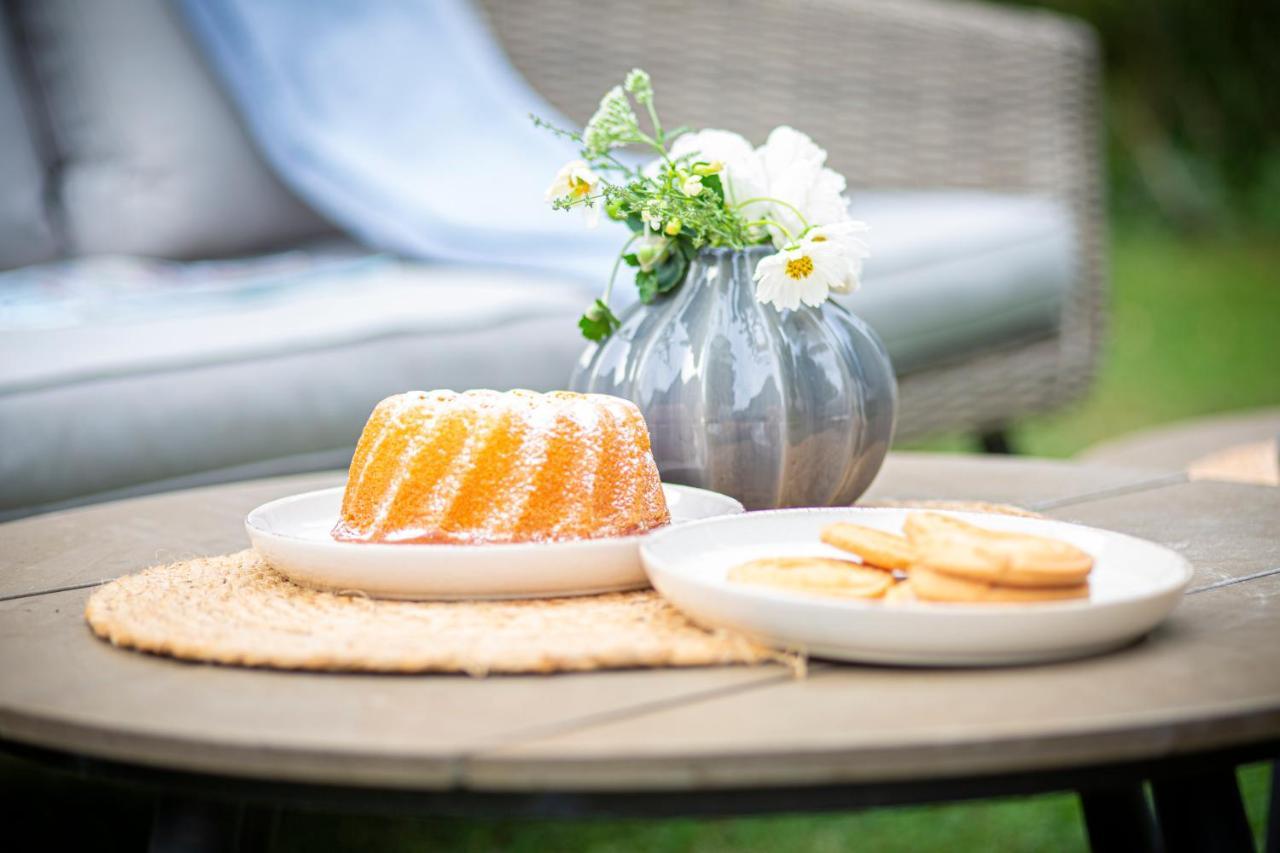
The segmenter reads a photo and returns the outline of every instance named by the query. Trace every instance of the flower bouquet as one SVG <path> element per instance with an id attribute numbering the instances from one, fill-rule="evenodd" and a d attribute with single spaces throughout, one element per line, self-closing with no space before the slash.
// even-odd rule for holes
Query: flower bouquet
<path id="1" fill-rule="evenodd" d="M 754 270 L 755 298 L 782 311 L 823 304 L 831 292 L 846 293 L 856 290 L 868 248 L 862 237 L 868 226 L 849 217 L 843 177 L 825 165 L 827 154 L 806 135 L 788 126 L 777 126 L 758 149 L 737 133 L 721 130 L 664 129 L 655 107 L 653 86 L 648 74 L 637 68 L 603 97 L 599 108 L 581 133 L 558 128 L 534 116 L 534 122 L 581 144 L 580 157 L 564 165 L 545 194 L 555 210 L 581 210 L 592 227 L 603 214 L 628 226 L 633 234 L 623 247 L 602 297 L 594 302 L 578 323 L 585 337 L 601 342 L 621 324 L 610 308 L 610 295 L 622 262 L 633 268 L 640 301 L 646 305 L 681 286 L 698 252 L 705 248 L 743 249 L 770 244 L 777 251 L 758 260 Z M 640 145 L 658 155 L 646 165 L 638 165 L 620 149 Z M 648 116 L 648 128 L 642 126 L 636 107 Z"/>
<path id="2" fill-rule="evenodd" d="M 649 75 L 636 69 L 606 95 L 582 134 L 550 128 L 580 143 L 580 158 L 564 166 L 545 195 L 555 209 L 580 210 L 591 224 L 605 215 L 631 228 L 604 293 L 578 322 L 590 341 L 569 381 L 572 390 L 610 394 L 634 401 L 646 417 L 656 464 L 664 481 L 706 488 L 734 496 L 748 508 L 850 504 L 874 478 L 891 441 L 896 411 L 896 383 L 888 355 L 873 330 L 829 294 L 856 290 L 867 250 L 864 224 L 849 218 L 844 178 L 826 166 L 826 153 L 804 134 L 787 126 L 775 128 L 758 149 L 728 130 L 665 129 L 657 113 Z M 609 295 L 623 263 L 633 268 L 640 300 L 615 317 Z M 640 160 L 625 149 L 643 145 L 656 156 Z"/>

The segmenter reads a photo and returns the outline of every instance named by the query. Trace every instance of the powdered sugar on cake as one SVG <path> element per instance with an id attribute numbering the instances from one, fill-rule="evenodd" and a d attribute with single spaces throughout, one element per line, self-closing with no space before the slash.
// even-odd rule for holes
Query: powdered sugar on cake
<path id="1" fill-rule="evenodd" d="M 474 543 L 569 540 L 635 534 L 670 521 L 642 416 L 631 402 L 599 394 L 474 391 L 410 392 L 383 400 L 371 415 L 354 457 L 335 538 L 352 541 Z"/>

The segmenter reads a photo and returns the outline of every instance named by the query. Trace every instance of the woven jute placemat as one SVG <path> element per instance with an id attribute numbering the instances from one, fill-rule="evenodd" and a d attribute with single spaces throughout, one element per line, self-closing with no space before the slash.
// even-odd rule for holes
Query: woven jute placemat
<path id="1" fill-rule="evenodd" d="M 162 565 L 113 581 L 92 593 L 84 613 L 93 632 L 116 646 L 193 661 L 281 669 L 370 672 L 537 673 L 647 667 L 684 667 L 781 661 L 802 673 L 802 657 L 773 651 L 732 632 L 702 630 L 651 590 L 584 597 L 505 601 L 415 602 L 370 599 L 364 595 L 327 592 L 298 586 L 268 566 L 251 549 L 236 553 Z M 887 500 L 859 505 L 960 510 L 1042 517 L 1014 506 L 973 501 Z"/>
<path id="2" fill-rule="evenodd" d="M 117 646 L 194 661 L 284 669 L 376 672 L 541 673 L 619 668 L 748 664 L 791 659 L 732 633 L 706 631 L 694 625 L 651 590 L 586 597 L 511 601 L 401 602 L 319 591 L 297 586 L 265 564 L 251 549 L 237 553 L 164 565 L 113 581 L 92 594 L 85 615 L 94 633 Z"/>

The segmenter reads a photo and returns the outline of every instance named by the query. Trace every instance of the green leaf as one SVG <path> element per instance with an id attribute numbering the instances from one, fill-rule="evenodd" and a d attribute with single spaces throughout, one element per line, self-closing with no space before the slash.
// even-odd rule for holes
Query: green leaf
<path id="1" fill-rule="evenodd" d="M 629 229 L 634 233 L 639 233 L 646 227 L 639 213 L 631 213 L 626 218 L 625 222 Z"/>
<path id="2" fill-rule="evenodd" d="M 689 262 L 683 251 L 672 252 L 661 264 L 655 268 L 657 292 L 662 293 L 668 292 L 677 286 L 684 278 Z"/>
<path id="3" fill-rule="evenodd" d="M 669 253 L 665 259 L 649 271 L 638 271 L 635 279 L 641 302 L 649 305 L 660 295 L 670 292 L 682 282 L 687 272 L 691 258 L 696 253 L 688 236 L 683 236 L 673 241 L 676 249 Z"/>
<path id="4" fill-rule="evenodd" d="M 722 182 L 719 174 L 711 174 L 703 177 L 701 182 L 704 190 L 710 190 L 716 194 L 723 202 L 725 198 Z"/>
<path id="5" fill-rule="evenodd" d="M 636 275 L 635 282 L 639 292 L 640 301 L 645 304 L 651 304 L 659 292 L 659 284 L 657 271 L 639 271 Z"/>
<path id="6" fill-rule="evenodd" d="M 622 260 L 629 266 L 633 267 L 637 267 L 640 265 L 640 261 L 635 253 L 629 253 L 622 256 Z"/>
<path id="7" fill-rule="evenodd" d="M 599 342 L 606 338 L 621 325 L 619 320 L 602 300 L 597 299 L 580 319 L 578 324 L 583 336 L 589 340 Z"/>

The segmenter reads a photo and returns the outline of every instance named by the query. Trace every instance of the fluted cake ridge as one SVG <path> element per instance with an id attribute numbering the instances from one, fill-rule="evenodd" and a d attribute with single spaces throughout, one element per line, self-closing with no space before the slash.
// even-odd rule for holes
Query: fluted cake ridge
<path id="1" fill-rule="evenodd" d="M 334 538 L 346 541 L 467 544 L 573 540 L 636 534 L 670 521 L 643 417 L 634 404 L 617 397 L 561 391 L 550 392 L 473 390 L 463 391 L 411 391 L 386 398 L 375 407 L 356 446 Z"/>

